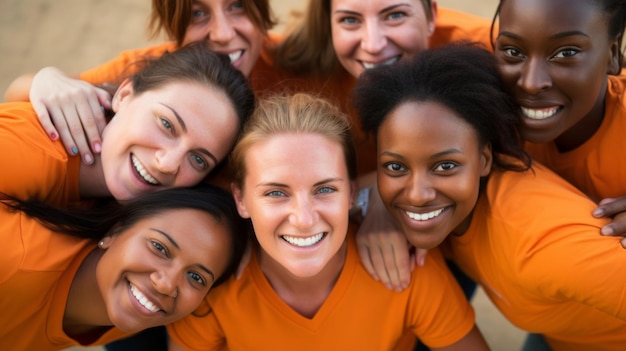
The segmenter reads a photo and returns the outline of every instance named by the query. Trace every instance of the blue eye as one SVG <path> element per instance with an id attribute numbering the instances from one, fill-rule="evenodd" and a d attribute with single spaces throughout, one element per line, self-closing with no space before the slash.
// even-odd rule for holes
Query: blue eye
<path id="1" fill-rule="evenodd" d="M 191 157 L 192 160 L 195 167 L 201 170 L 205 170 L 208 168 L 208 164 L 204 158 L 196 154 L 192 154 Z"/>
<path id="2" fill-rule="evenodd" d="M 275 190 L 274 190 L 266 193 L 266 196 L 273 197 L 280 197 L 285 196 L 285 193 L 281 191 Z"/>
<path id="3" fill-rule="evenodd" d="M 327 187 L 323 187 L 318 190 L 318 193 L 321 193 L 326 194 L 335 192 L 336 190 L 335 188 L 326 186 Z"/>
<path id="4" fill-rule="evenodd" d="M 161 116 L 160 121 L 163 127 L 169 131 L 173 132 L 174 131 L 174 127 L 171 123 L 167 118 L 162 117 Z"/>
<path id="5" fill-rule="evenodd" d="M 169 254 L 166 247 L 156 241 L 151 241 L 151 245 L 159 252 L 161 253 L 167 257 L 169 256 Z"/>
<path id="6" fill-rule="evenodd" d="M 388 18 L 394 20 L 401 19 L 406 17 L 406 13 L 402 12 L 394 12 L 390 14 L 389 13 Z"/>

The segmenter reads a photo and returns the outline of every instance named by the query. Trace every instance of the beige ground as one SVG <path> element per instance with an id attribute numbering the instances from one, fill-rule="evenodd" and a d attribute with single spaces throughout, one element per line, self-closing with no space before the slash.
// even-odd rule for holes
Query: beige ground
<path id="1" fill-rule="evenodd" d="M 145 30 L 150 1 L 143 0 L 1 0 L 0 5 L 0 91 L 4 91 L 12 79 L 21 73 L 34 71 L 46 65 L 53 65 L 61 68 L 68 72 L 77 72 L 101 63 L 114 56 L 122 50 L 139 47 L 158 42 L 158 39 L 149 41 Z M 496 351 L 519 350 L 524 334 L 507 322 L 484 296 L 480 290 L 473 302 L 477 312 L 477 321 L 492 349 Z M 490 18 L 498 0 L 438 0 L 439 5 L 461 10 Z M 284 20 L 291 9 L 303 9 L 307 1 L 301 0 L 270 0 L 277 16 Z M 85 350 L 72 347 L 72 351 Z M 90 348 L 91 351 L 102 350 L 99 348 Z"/>

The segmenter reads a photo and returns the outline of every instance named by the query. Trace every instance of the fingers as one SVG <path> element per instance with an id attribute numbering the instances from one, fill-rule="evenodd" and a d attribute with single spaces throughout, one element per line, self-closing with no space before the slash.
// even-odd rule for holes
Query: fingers
<path id="1" fill-rule="evenodd" d="M 52 122 L 51 118 L 48 113 L 46 106 L 40 103 L 32 103 L 33 108 L 37 115 L 41 125 L 46 133 L 50 138 L 51 140 L 55 140 L 59 139 L 59 133 Z"/>
<path id="2" fill-rule="evenodd" d="M 359 242 L 359 238 L 357 235 L 357 248 L 359 255 L 360 260 L 363 266 L 367 272 L 371 275 L 374 280 L 380 281 L 373 264 L 371 260 L 371 255 L 369 249 L 367 245 Z"/>
<path id="3" fill-rule="evenodd" d="M 416 249 L 415 255 L 415 259 L 414 261 L 417 266 L 424 266 L 425 260 L 428 250 L 426 249 Z"/>
<path id="4" fill-rule="evenodd" d="M 605 217 L 612 218 L 612 222 L 601 228 L 601 235 L 626 236 L 626 197 L 621 197 L 619 198 L 607 198 L 600 201 L 599 206 L 593 212 L 594 217 L 599 217 L 597 218 Z"/>

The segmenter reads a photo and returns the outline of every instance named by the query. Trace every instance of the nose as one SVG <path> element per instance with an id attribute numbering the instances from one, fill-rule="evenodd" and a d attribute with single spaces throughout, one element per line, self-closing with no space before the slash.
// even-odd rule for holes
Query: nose
<path id="1" fill-rule="evenodd" d="M 151 282 L 156 291 L 161 294 L 175 298 L 177 297 L 178 293 L 177 278 L 176 280 L 177 273 L 172 270 L 174 269 L 165 269 L 153 272 L 150 276 Z"/>
<path id="2" fill-rule="evenodd" d="M 164 148 L 157 151 L 156 154 L 156 167 L 158 171 L 164 174 L 177 174 L 181 165 L 183 156 L 179 150 L 173 149 L 168 149 Z"/>
<path id="3" fill-rule="evenodd" d="M 551 87 L 552 83 L 550 75 L 547 68 L 548 63 L 538 57 L 537 59 L 531 58 L 523 64 L 517 84 L 520 88 L 529 94 L 536 94 Z"/>
<path id="4" fill-rule="evenodd" d="M 386 36 L 381 27 L 374 21 L 369 21 L 364 27 L 363 36 L 361 42 L 361 49 L 370 54 L 378 54 L 385 48 L 387 44 L 387 40 Z"/>
<path id="5" fill-rule="evenodd" d="M 408 196 L 412 204 L 416 206 L 420 206 L 426 204 L 431 201 L 435 199 L 436 195 L 436 190 L 429 175 L 427 174 L 420 174 L 414 173 L 410 178 L 408 183 L 405 188 Z"/>
<path id="6" fill-rule="evenodd" d="M 317 219 L 317 212 L 314 205 L 311 200 L 308 196 L 296 196 L 291 213 L 289 219 L 291 224 L 299 228 L 310 228 L 316 223 Z"/>
<path id="7" fill-rule="evenodd" d="M 227 45 L 235 36 L 235 31 L 231 21 L 226 14 L 220 11 L 216 11 L 212 19 L 210 27 L 208 36 L 210 41 L 220 45 Z"/>

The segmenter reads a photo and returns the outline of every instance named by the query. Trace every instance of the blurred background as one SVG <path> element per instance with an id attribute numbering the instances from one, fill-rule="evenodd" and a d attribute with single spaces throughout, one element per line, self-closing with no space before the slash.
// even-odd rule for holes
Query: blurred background
<path id="1" fill-rule="evenodd" d="M 163 37 L 150 38 L 146 30 L 151 1 L 146 0 L 0 0 L 0 91 L 4 92 L 12 80 L 23 73 L 34 72 L 45 66 L 56 66 L 69 73 L 77 73 L 109 60 L 124 50 L 146 46 L 162 42 Z M 505 320 L 485 296 L 480 288 L 472 302 L 476 310 L 477 322 L 493 351 L 519 350 L 524 338 L 525 334 Z M 452 8 L 488 18 L 492 18 L 498 0 L 437 0 L 438 6 Z M 306 9 L 307 0 L 270 0 L 274 12 L 280 23 L 273 31 L 279 32 L 283 31 L 291 16 Z M 99 351 L 103 348 L 76 348 L 67 350 L 76 351 L 84 350 Z"/>

